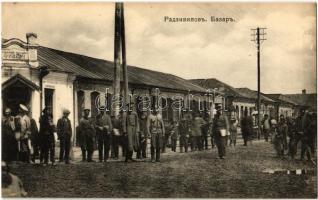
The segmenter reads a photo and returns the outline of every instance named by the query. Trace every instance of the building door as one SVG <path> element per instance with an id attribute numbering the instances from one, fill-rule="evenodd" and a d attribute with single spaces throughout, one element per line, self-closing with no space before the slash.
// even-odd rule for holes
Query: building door
<path id="1" fill-rule="evenodd" d="M 50 107 L 51 109 L 52 114 L 53 116 L 53 120 L 54 118 L 54 112 L 55 114 L 54 109 L 54 89 L 45 88 L 44 91 L 44 99 L 45 107 Z"/>

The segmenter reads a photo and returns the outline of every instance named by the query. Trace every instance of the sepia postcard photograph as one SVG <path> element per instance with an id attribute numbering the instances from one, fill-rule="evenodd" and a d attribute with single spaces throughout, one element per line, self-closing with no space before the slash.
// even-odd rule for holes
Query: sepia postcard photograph
<path id="1" fill-rule="evenodd" d="M 212 198 L 244 198 L 317 199 L 317 2 L 90 2 L 1 2 L 1 186 L 1 198 Z"/>

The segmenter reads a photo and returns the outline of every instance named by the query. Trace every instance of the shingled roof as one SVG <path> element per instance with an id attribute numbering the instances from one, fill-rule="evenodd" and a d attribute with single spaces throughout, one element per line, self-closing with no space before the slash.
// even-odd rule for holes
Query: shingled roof
<path id="1" fill-rule="evenodd" d="M 38 51 L 38 59 L 41 66 L 47 66 L 51 70 L 55 70 L 72 73 L 79 77 L 94 79 L 104 80 L 109 81 L 113 81 L 114 75 L 114 66 L 113 62 L 105 60 L 90 57 L 78 54 L 58 50 L 41 46 L 39 46 Z M 144 85 L 154 87 L 164 88 L 182 91 L 184 92 L 188 91 L 201 92 L 205 93 L 205 89 L 187 80 L 177 76 L 171 74 L 154 71 L 133 66 L 128 66 L 128 79 L 130 84 Z"/>

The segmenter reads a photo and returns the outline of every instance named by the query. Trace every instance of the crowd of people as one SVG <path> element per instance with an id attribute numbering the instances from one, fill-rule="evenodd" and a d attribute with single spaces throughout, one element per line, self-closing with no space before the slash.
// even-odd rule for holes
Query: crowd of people
<path id="1" fill-rule="evenodd" d="M 316 152 L 317 129 L 317 122 L 316 113 L 312 113 L 301 111 L 299 115 L 296 118 L 286 117 L 284 115 L 280 115 L 278 123 L 275 119 L 270 119 L 268 115 L 265 115 L 262 124 L 265 141 L 269 141 L 273 143 L 275 149 L 278 157 L 285 159 L 287 155 L 291 159 L 295 159 L 297 152 L 298 146 L 300 145 L 301 152 L 300 155 L 300 160 L 304 160 L 306 155 L 308 161 L 312 161 L 312 155 Z"/>
<path id="2" fill-rule="evenodd" d="M 168 146 L 176 153 L 178 140 L 180 153 L 192 151 L 198 151 L 207 150 L 210 142 L 212 148 L 217 147 L 219 159 L 226 159 L 226 146 L 231 145 L 236 146 L 237 134 L 240 126 L 245 147 L 252 140 L 254 132 L 253 125 L 253 118 L 245 112 L 240 122 L 235 117 L 229 118 L 220 105 L 216 107 L 216 114 L 212 118 L 208 112 L 194 112 L 186 109 L 179 120 L 165 124 L 156 107 L 149 111 L 122 111 L 116 116 L 111 116 L 104 106 L 99 107 L 99 112 L 96 117 L 90 118 L 90 108 L 83 109 L 83 115 L 76 130 L 76 142 L 81 149 L 83 162 L 94 162 L 93 155 L 94 151 L 98 149 L 98 162 L 107 162 L 110 158 L 118 160 L 120 146 L 126 162 L 133 162 L 137 159 L 143 159 L 147 158 L 148 141 L 150 141 L 150 150 L 151 162 L 160 162 L 161 154 L 166 152 Z M 54 133 L 56 132 L 60 147 L 59 162 L 70 163 L 70 151 L 72 144 L 72 126 L 69 117 L 70 111 L 65 109 L 61 118 L 54 124 L 50 107 L 44 107 L 39 122 L 39 130 L 35 120 L 31 118 L 27 107 L 20 104 L 18 116 L 12 116 L 9 108 L 5 109 L 5 113 L 2 120 L 2 159 L 7 162 L 13 161 L 34 162 L 37 158 L 44 166 L 50 163 L 55 166 L 55 138 Z M 316 114 L 303 113 L 295 119 L 286 118 L 282 114 L 277 122 L 266 114 L 262 121 L 262 134 L 265 140 L 273 143 L 278 156 L 282 158 L 287 154 L 293 159 L 297 152 L 297 145 L 301 142 L 301 160 L 306 155 L 309 160 L 315 150 L 316 132 Z M 210 134 L 211 141 L 207 141 Z"/>

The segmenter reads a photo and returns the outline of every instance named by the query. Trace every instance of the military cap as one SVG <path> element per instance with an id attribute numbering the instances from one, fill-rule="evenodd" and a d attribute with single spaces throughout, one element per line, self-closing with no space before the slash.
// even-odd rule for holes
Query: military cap
<path id="1" fill-rule="evenodd" d="M 5 111 L 5 113 L 11 113 L 11 109 L 10 108 L 6 108 Z"/>
<path id="2" fill-rule="evenodd" d="M 26 112 L 28 112 L 29 111 L 27 107 L 25 105 L 21 104 L 20 103 L 19 108 Z"/>
<path id="3" fill-rule="evenodd" d="M 90 112 L 90 108 L 85 108 L 83 109 L 84 111 L 89 110 Z"/>
<path id="4" fill-rule="evenodd" d="M 64 109 L 63 112 L 63 114 L 70 114 L 70 111 L 68 109 Z"/>

